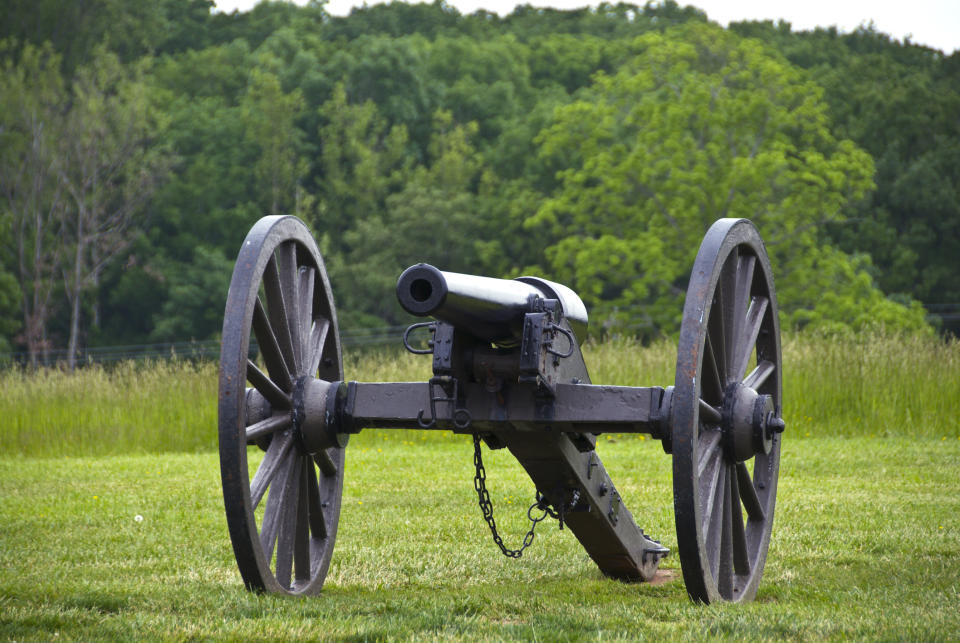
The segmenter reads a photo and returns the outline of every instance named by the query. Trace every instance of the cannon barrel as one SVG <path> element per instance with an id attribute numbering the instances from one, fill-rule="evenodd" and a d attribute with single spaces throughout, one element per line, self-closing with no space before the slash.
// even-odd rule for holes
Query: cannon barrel
<path id="1" fill-rule="evenodd" d="M 580 343 L 586 338 L 588 319 L 585 307 L 579 296 L 566 286 L 536 277 L 524 277 L 508 280 L 441 271 L 431 265 L 420 263 L 407 268 L 398 279 L 397 294 L 401 306 L 408 312 L 417 316 L 430 316 L 465 330 L 480 339 L 502 345 L 516 344 L 521 340 L 525 313 L 531 312 L 531 301 L 536 298 L 559 300 L 564 317 Z"/>

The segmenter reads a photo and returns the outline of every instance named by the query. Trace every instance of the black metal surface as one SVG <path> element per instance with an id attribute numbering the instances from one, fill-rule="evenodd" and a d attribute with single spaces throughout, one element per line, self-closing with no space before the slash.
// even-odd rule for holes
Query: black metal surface
<path id="1" fill-rule="evenodd" d="M 352 406 L 347 411 L 351 424 L 343 430 L 354 432 L 367 428 L 426 428 L 459 432 L 502 433 L 523 432 L 594 433 L 607 432 L 630 433 L 652 433 L 657 430 L 650 414 L 658 408 L 664 390 L 658 387 L 627 387 L 581 384 L 559 384 L 556 397 L 535 401 L 530 391 L 516 386 L 490 394 L 481 383 L 469 383 L 458 388 L 464 410 L 469 412 L 471 423 L 467 430 L 456 425 L 453 401 L 436 399 L 433 412 L 421 413 L 434 395 L 428 382 L 407 382 L 385 383 L 351 382 L 344 385 L 353 388 Z M 418 423 L 418 418 L 435 419 L 427 428 Z"/>
<path id="2" fill-rule="evenodd" d="M 686 588 L 692 599 L 703 602 L 750 600 L 755 596 L 766 558 L 774 514 L 781 445 L 781 385 L 782 371 L 776 298 L 770 264 L 761 238 L 748 220 L 724 219 L 715 222 L 704 238 L 693 269 L 684 308 L 670 416 L 673 463 L 675 518 L 680 556 Z"/>
<path id="3" fill-rule="evenodd" d="M 535 484 L 555 508 L 562 506 L 575 494 L 581 510 L 568 512 L 563 520 L 604 574 L 621 580 L 636 581 L 652 579 L 661 559 L 668 553 L 665 547 L 645 534 L 637 525 L 595 452 L 581 452 L 565 434 L 516 432 L 502 436 L 508 448 L 524 468 Z"/>
<path id="4" fill-rule="evenodd" d="M 324 448 L 308 453 L 300 434 L 305 407 L 310 408 L 307 392 L 319 388 L 313 383 L 343 380 L 342 362 L 335 308 L 323 263 L 314 241 L 302 222 L 293 217 L 269 217 L 260 220 L 251 230 L 241 247 L 230 285 L 223 324 L 219 380 L 219 432 L 221 473 L 227 522 L 238 566 L 247 588 L 278 593 L 313 594 L 319 591 L 327 572 L 336 535 L 342 490 L 344 454 L 343 448 Z M 266 452 L 251 482 L 247 458 L 264 448 Z M 257 341 L 263 367 L 247 357 L 252 337 Z"/>
<path id="5" fill-rule="evenodd" d="M 555 294 L 561 295 L 560 304 L 571 328 L 581 342 L 586 338 L 587 318 L 586 309 L 577 295 L 563 285 L 528 277 L 517 280 L 505 280 L 441 271 L 429 264 L 417 264 L 406 269 L 397 281 L 397 297 L 402 307 L 413 315 L 434 317 L 472 335 L 478 339 L 506 346 L 516 345 L 520 341 L 525 314 L 529 312 L 531 300 L 556 298 Z"/>

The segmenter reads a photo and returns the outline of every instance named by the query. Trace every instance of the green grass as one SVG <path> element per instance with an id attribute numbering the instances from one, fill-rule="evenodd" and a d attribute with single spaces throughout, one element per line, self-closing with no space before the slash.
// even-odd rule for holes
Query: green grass
<path id="1" fill-rule="evenodd" d="M 216 449 L 216 366 L 187 362 L 163 362 L 147 365 L 128 363 L 108 370 L 94 366 L 72 375 L 53 369 L 30 374 L 15 370 L 0 371 L 0 454 L 43 457 L 175 452 L 202 452 Z M 877 335 L 843 340 L 788 336 L 784 343 L 784 417 L 793 436 L 913 436 L 957 439 L 960 429 L 960 343 L 928 338 Z M 673 384 L 676 344 L 664 341 L 647 348 L 630 340 L 586 344 L 585 357 L 595 383 L 643 386 Z M 427 380 L 430 375 L 430 359 L 395 351 L 382 351 L 350 356 L 345 360 L 346 378 L 362 381 Z"/>
<path id="2" fill-rule="evenodd" d="M 789 430 L 796 436 L 917 436 L 958 438 L 960 431 L 960 340 L 945 341 L 932 337 L 873 334 L 839 339 L 804 335 L 785 337 L 782 348 L 784 369 L 784 416 Z M 664 341 L 644 349 L 629 340 L 588 345 L 585 355 L 594 382 L 638 386 L 673 384 L 676 355 L 676 344 Z"/>
<path id="3" fill-rule="evenodd" d="M 777 517 L 765 575 L 756 603 L 702 607 L 689 603 L 679 578 L 658 586 L 620 583 L 603 578 L 569 532 L 543 523 L 532 549 L 519 561 L 507 560 L 496 551 L 479 513 L 471 483 L 471 444 L 462 436 L 433 437 L 369 431 L 356 437 L 349 447 L 344 504 L 334 558 L 322 595 L 300 600 L 250 594 L 242 588 L 224 524 L 216 457 L 213 453 L 124 456 L 108 458 L 2 458 L 0 466 L 0 640 L 236 638 L 240 639 L 505 639 L 552 640 L 737 638 L 742 639 L 952 639 L 960 632 L 960 496 L 960 440 L 888 438 L 822 438 L 785 442 Z M 669 459 L 654 441 L 618 438 L 600 445 L 600 453 L 639 523 L 674 549 Z M 511 545 L 523 534 L 522 512 L 534 489 L 517 464 L 500 451 L 487 464 L 499 521 Z M 663 566 L 678 573 L 678 559 L 672 554 Z"/>
<path id="4" fill-rule="evenodd" d="M 499 556 L 480 515 L 472 485 L 471 445 L 464 436 L 411 431 L 367 431 L 353 438 L 348 446 L 344 506 L 333 562 L 322 596 L 300 601 L 245 592 L 232 556 L 223 513 L 216 453 L 216 367 L 181 363 L 85 370 L 75 376 L 50 370 L 32 375 L 7 370 L 0 379 L 0 640 L 143 639 L 528 639 L 532 640 L 661 639 L 955 639 L 960 629 L 960 348 L 956 342 L 879 336 L 857 341 L 789 338 L 784 344 L 786 433 L 773 541 L 757 601 L 748 605 L 693 606 L 686 597 L 675 554 L 662 565 L 674 578 L 661 585 L 625 584 L 603 578 L 570 533 L 544 522 L 532 549 L 518 562 Z M 643 436 L 604 435 L 597 449 L 640 526 L 675 550 L 670 463 L 657 442 Z M 629 341 L 587 345 L 585 353 L 595 382 L 632 385 L 671 384 L 676 347 L 665 342 L 645 349 Z M 489 484 L 507 546 L 516 546 L 526 528 L 523 517 L 534 486 L 507 452 L 486 455 Z M 375 353 L 346 360 L 348 378 L 396 381 L 429 377 L 429 359 L 393 353 Z"/>

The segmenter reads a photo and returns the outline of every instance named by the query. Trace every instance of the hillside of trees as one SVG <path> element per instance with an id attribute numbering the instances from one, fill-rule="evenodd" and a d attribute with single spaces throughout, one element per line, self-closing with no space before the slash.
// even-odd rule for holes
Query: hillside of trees
<path id="1" fill-rule="evenodd" d="M 10 0 L 0 5 L 0 353 L 20 352 L 35 364 L 53 349 L 217 338 L 233 259 L 247 230 L 263 214 L 294 213 L 310 225 L 325 255 L 343 330 L 405 323 L 392 291 L 400 270 L 421 260 L 448 270 L 507 277 L 534 272 L 577 289 L 591 312 L 591 333 L 654 337 L 676 331 L 689 269 L 704 231 L 717 217 L 749 217 L 759 226 L 771 252 L 784 327 L 851 333 L 873 325 L 918 332 L 959 331 L 960 288 L 960 53 L 946 54 L 863 28 L 847 35 L 834 30 L 794 31 L 786 23 L 744 22 L 722 29 L 697 8 L 666 2 L 565 11 L 519 7 L 506 18 L 482 11 L 464 16 L 444 3 L 376 5 L 337 19 L 326 14 L 322 3 L 263 2 L 247 13 L 213 13 L 210 0 L 161 0 L 157 2 Z"/>

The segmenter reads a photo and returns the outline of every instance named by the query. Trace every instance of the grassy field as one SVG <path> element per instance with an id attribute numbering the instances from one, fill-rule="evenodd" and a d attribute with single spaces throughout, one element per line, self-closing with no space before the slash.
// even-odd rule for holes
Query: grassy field
<path id="1" fill-rule="evenodd" d="M 776 520 L 766 571 L 756 602 L 748 605 L 695 606 L 687 600 L 675 554 L 665 560 L 662 583 L 633 585 L 604 579 L 569 532 L 544 522 L 532 549 L 518 562 L 500 557 L 483 523 L 472 486 L 471 446 L 465 436 L 372 430 L 355 437 L 348 447 L 344 505 L 333 563 L 322 596 L 300 601 L 246 593 L 236 569 L 224 520 L 215 447 L 215 372 L 212 367 L 181 364 L 85 371 L 75 377 L 51 371 L 31 376 L 6 372 L 0 380 L 0 640 L 141 639 L 527 639 L 532 640 L 665 639 L 861 639 L 956 640 L 960 622 L 960 347 L 928 340 L 874 338 L 851 345 L 821 339 L 785 342 L 787 424 Z M 640 526 L 675 550 L 669 459 L 655 441 L 638 436 L 603 436 L 597 449 Z M 665 385 L 671 381 L 675 347 L 608 343 L 590 346 L 587 358 L 597 382 Z M 525 529 L 523 517 L 534 487 L 510 455 L 495 451 L 486 457 L 490 488 L 507 545 L 517 545 Z M 380 354 L 348 360 L 348 376 L 357 379 L 418 379 L 428 376 L 428 360 Z"/>
<path id="2" fill-rule="evenodd" d="M 765 577 L 755 604 L 695 606 L 686 598 L 675 555 L 666 559 L 667 582 L 656 586 L 625 584 L 603 578 L 568 531 L 543 523 L 533 547 L 520 561 L 507 560 L 495 549 L 480 515 L 471 484 L 470 443 L 462 436 L 425 439 L 382 432 L 361 433 L 349 446 L 343 515 L 332 566 L 322 596 L 296 600 L 246 593 L 236 570 L 223 518 L 216 457 L 213 453 L 51 459 L 3 458 L 0 467 L 0 639 L 184 639 L 218 637 L 242 639 L 503 639 L 555 640 L 744 638 L 954 640 L 960 630 L 960 441 L 928 438 L 821 438 L 786 442 L 777 517 Z M 617 439 L 602 444 L 599 451 L 639 523 L 674 549 L 669 458 L 651 440 Z M 498 452 L 486 464 L 499 519 L 512 544 L 525 529 L 520 517 L 534 489 L 514 461 Z"/>
<path id="3" fill-rule="evenodd" d="M 42 457 L 177 452 L 204 452 L 216 449 L 216 365 L 162 362 L 147 366 L 129 363 L 108 370 L 98 367 L 87 368 L 74 375 L 51 369 L 31 375 L 14 370 L 0 371 L 0 454 Z M 907 436 L 957 439 L 960 433 L 960 342 L 945 343 L 933 338 L 871 336 L 841 341 L 812 338 L 788 338 L 784 343 L 784 417 L 793 436 Z M 677 346 L 665 341 L 646 348 L 629 341 L 588 344 L 584 352 L 594 383 L 641 386 L 673 384 Z M 348 356 L 345 362 L 346 378 L 361 381 L 427 380 L 430 375 L 430 359 L 394 351 Z"/>

